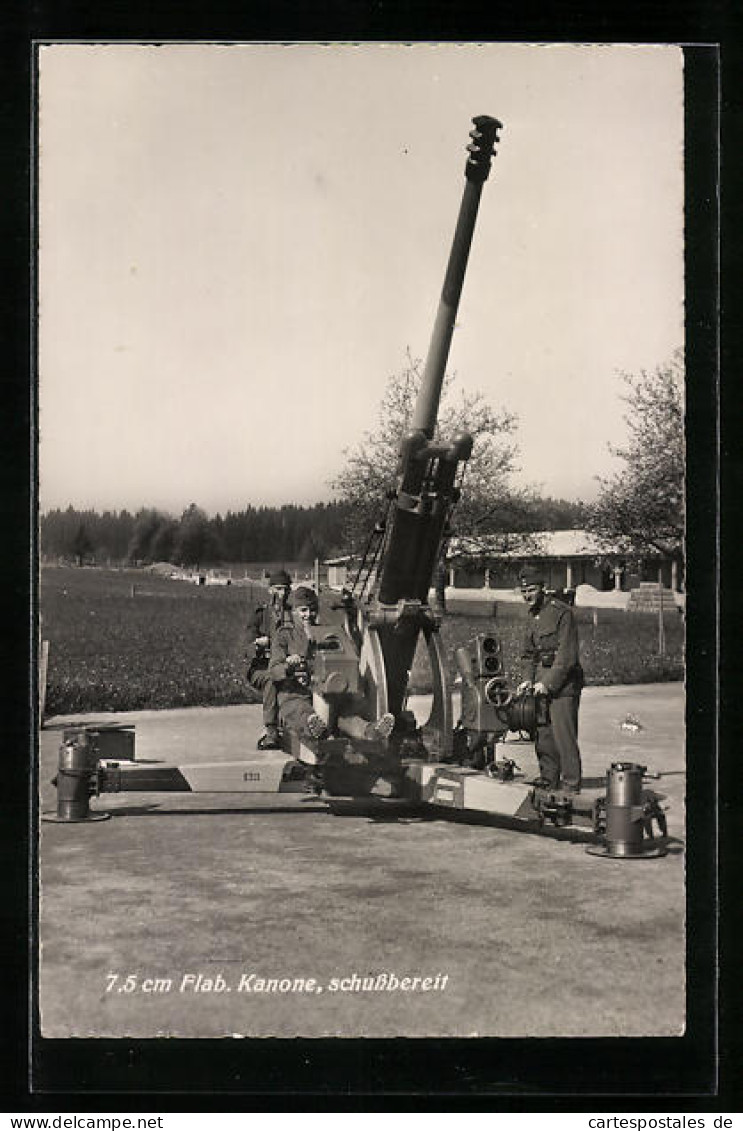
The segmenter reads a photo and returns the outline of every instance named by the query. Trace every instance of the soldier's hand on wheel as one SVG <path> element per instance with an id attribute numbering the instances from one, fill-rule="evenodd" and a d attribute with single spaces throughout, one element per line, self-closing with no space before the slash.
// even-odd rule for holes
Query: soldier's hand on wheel
<path id="1" fill-rule="evenodd" d="M 543 682 L 539 681 L 534 684 L 533 690 L 536 695 L 547 695 L 549 694 L 548 690 L 546 686 Z"/>
<path id="2" fill-rule="evenodd" d="M 293 654 L 287 657 L 287 665 L 294 667 L 301 665 L 303 661 L 301 656 L 297 654 Z"/>
<path id="3" fill-rule="evenodd" d="M 527 680 L 519 684 L 517 688 L 517 695 L 521 695 L 530 690 L 531 690 L 532 686 L 531 682 Z"/>

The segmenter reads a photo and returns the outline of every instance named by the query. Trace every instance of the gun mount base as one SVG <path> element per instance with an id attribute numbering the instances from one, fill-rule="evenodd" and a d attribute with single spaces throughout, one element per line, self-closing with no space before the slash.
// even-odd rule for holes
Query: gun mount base
<path id="1" fill-rule="evenodd" d="M 586 847 L 586 852 L 592 855 L 605 858 L 619 860 L 635 860 L 664 857 L 669 853 L 666 845 L 647 841 L 638 852 L 626 853 L 616 852 L 609 844 L 597 845 L 590 845 Z"/>
<path id="2" fill-rule="evenodd" d="M 46 823 L 77 824 L 103 821 L 110 819 L 111 813 L 106 811 L 100 812 L 94 812 L 88 811 L 86 815 L 82 816 L 74 815 L 65 815 L 64 813 L 48 811 L 42 814 L 41 820 Z"/>
<path id="3" fill-rule="evenodd" d="M 310 786 L 316 793 L 324 793 L 331 797 L 397 797 L 402 796 L 402 777 L 399 757 L 385 743 L 341 738 L 309 739 L 290 731 L 284 731 L 282 738 L 285 750 L 291 753 L 298 763 L 308 768 Z"/>
<path id="4" fill-rule="evenodd" d="M 523 827 L 525 831 L 572 828 L 584 835 L 590 835 L 600 842 L 586 848 L 592 854 L 620 859 L 652 858 L 666 855 L 665 836 L 654 838 L 646 817 L 638 842 L 626 846 L 606 839 L 607 797 L 601 790 L 587 790 L 577 795 L 560 790 L 546 790 L 529 784 L 509 766 L 506 773 L 497 772 L 497 762 L 484 771 L 464 766 L 409 761 L 404 766 L 403 794 L 411 800 L 440 808 L 480 814 L 484 816 L 507 821 L 510 827 Z M 641 800 L 645 815 L 660 812 L 660 796 L 650 791 L 642 791 Z"/>
<path id="5" fill-rule="evenodd" d="M 134 792 L 174 792 L 312 794 L 329 803 L 338 800 L 396 802 L 433 814 L 457 813 L 477 819 L 489 818 L 508 827 L 529 832 L 574 830 L 576 835 L 593 838 L 588 853 L 610 859 L 647 859 L 667 856 L 665 815 L 661 805 L 663 796 L 642 788 L 642 767 L 619 762 L 609 770 L 605 789 L 587 789 L 577 795 L 530 785 L 513 761 L 492 761 L 483 769 L 429 759 L 423 746 L 412 743 L 352 740 L 345 738 L 308 739 L 286 730 L 282 735 L 283 748 L 230 762 L 173 763 L 97 758 L 85 735 L 63 745 L 60 754 L 57 812 L 42 814 L 42 820 L 59 824 L 82 824 L 110 819 L 112 813 L 90 811 L 90 798 L 105 793 Z M 654 837 L 654 824 L 662 835 Z"/>

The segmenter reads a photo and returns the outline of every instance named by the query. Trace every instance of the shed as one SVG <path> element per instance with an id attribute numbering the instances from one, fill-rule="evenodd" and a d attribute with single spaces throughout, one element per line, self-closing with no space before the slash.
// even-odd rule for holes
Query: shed
<path id="1" fill-rule="evenodd" d="M 327 583 L 329 588 L 336 590 L 342 590 L 347 584 L 349 571 L 353 560 L 350 555 L 343 556 L 324 560 L 323 564 L 327 567 Z"/>

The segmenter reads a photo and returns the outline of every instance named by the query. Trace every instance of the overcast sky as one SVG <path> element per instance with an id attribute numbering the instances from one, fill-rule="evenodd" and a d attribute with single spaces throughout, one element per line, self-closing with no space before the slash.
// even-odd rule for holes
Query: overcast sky
<path id="1" fill-rule="evenodd" d="M 39 107 L 40 507 L 163 508 L 177 514 L 193 500 L 211 513 L 257 504 L 328 501 L 328 481 L 343 464 L 342 452 L 374 424 L 387 377 L 427 351 L 464 184 L 464 164 L 472 116 L 489 113 L 503 121 L 502 138 L 482 200 L 449 361 L 461 386 L 517 413 L 521 471 L 516 480 L 562 497 L 591 498 L 596 476 L 615 468 L 606 445 L 623 439 L 620 372 L 664 364 L 683 343 L 683 61 L 680 47 L 489 45 L 59 45 L 40 49 Z"/>

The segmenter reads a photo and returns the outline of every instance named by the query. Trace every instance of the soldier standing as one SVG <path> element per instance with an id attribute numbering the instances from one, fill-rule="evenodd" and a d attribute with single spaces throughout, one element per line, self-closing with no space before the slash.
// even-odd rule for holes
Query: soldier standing
<path id="1" fill-rule="evenodd" d="M 517 689 L 519 693 L 530 690 L 548 697 L 550 720 L 549 724 L 537 726 L 536 751 L 541 774 L 533 784 L 546 789 L 562 788 L 565 793 L 576 794 L 580 792 L 582 772 L 580 751 L 578 745 L 578 719 L 580 696 L 584 681 L 583 670 L 579 661 L 578 637 L 574 614 L 570 606 L 545 594 L 543 573 L 537 566 L 527 566 L 520 573 L 522 595 L 529 607 L 529 627 L 526 634 L 522 656 L 522 682 Z"/>
<path id="2" fill-rule="evenodd" d="M 257 606 L 248 627 L 248 660 L 247 681 L 252 688 L 261 694 L 264 730 L 257 743 L 257 749 L 275 749 L 279 747 L 279 712 L 276 686 L 268 673 L 271 644 L 275 632 L 291 618 L 288 600 L 291 584 L 291 577 L 285 570 L 279 569 L 269 575 L 269 601 L 267 605 Z"/>

